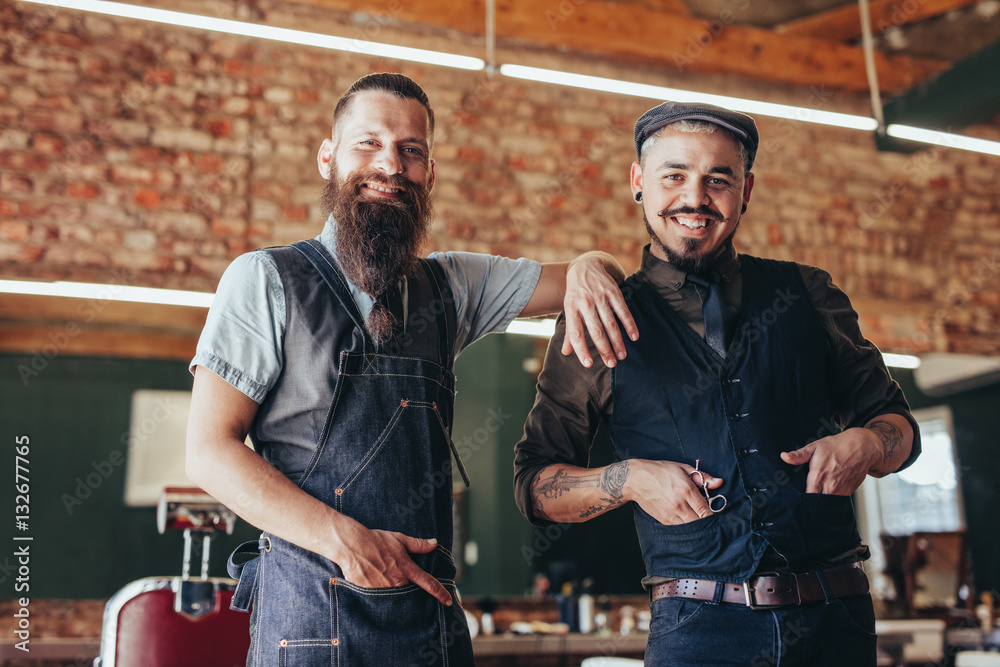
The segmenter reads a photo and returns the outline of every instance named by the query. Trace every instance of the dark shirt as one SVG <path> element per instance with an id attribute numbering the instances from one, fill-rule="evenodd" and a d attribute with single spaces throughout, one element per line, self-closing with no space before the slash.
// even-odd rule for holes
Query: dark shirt
<path id="1" fill-rule="evenodd" d="M 561 317 L 549 346 L 544 368 L 539 380 L 536 401 L 527 419 L 523 438 L 517 446 L 515 461 L 515 495 L 521 511 L 536 525 L 547 524 L 532 514 L 530 493 L 531 483 L 540 470 L 556 462 L 587 467 L 589 451 L 601 419 L 613 413 L 612 371 L 599 361 L 590 368 L 583 367 L 573 356 L 563 356 L 560 351 L 565 334 L 565 323 Z M 836 401 L 840 427 L 863 426 L 876 416 L 893 413 L 903 415 L 911 422 L 914 438 L 911 454 L 901 469 L 911 464 L 920 452 L 918 431 L 899 386 L 890 376 L 875 345 L 863 337 L 858 324 L 858 317 L 845 293 L 836 286 L 827 272 L 807 265 L 798 265 L 811 302 L 828 337 L 832 385 L 829 390 Z M 639 273 L 691 328 L 704 338 L 702 294 L 681 270 L 651 254 L 646 245 Z M 731 248 L 716 264 L 709 277 L 720 285 L 724 306 L 732 315 L 740 310 L 743 280 L 739 255 Z M 640 336 L 657 336 L 656 331 L 640 331 Z M 627 295 L 629 280 L 622 289 Z M 831 423 L 830 433 L 837 431 Z"/>

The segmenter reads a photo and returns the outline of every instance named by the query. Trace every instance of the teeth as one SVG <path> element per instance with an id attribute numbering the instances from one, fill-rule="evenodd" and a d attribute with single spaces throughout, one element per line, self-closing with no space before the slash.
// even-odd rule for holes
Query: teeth
<path id="1" fill-rule="evenodd" d="M 707 221 L 701 220 L 695 220 L 684 218 L 674 218 L 678 223 L 686 227 L 693 229 L 699 229 L 703 228 L 707 226 Z"/>
<path id="2" fill-rule="evenodd" d="M 391 194 L 396 194 L 400 191 L 398 189 L 390 188 L 372 184 L 366 184 L 366 187 L 373 189 L 380 192 Z"/>

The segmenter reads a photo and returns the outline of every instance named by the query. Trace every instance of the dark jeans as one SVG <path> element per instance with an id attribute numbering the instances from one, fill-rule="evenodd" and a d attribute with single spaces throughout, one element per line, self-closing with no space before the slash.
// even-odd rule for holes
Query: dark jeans
<path id="1" fill-rule="evenodd" d="M 857 596 L 793 607 L 759 610 L 733 604 L 718 604 L 674 598 L 655 600 L 651 606 L 651 630 L 644 662 L 645 667 L 733 666 L 748 667 L 874 667 L 876 663 L 876 642 L 874 612 L 870 596 Z"/>

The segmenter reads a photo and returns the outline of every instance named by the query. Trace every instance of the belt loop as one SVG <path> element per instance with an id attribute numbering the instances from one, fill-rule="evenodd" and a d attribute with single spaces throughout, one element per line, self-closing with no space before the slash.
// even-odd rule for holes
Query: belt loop
<path id="1" fill-rule="evenodd" d="M 821 588 L 825 599 L 825 603 L 828 604 L 832 601 L 833 597 L 830 592 L 827 581 L 822 570 L 814 570 L 813 573 L 816 577 Z"/>
<path id="2" fill-rule="evenodd" d="M 727 583 L 722 581 L 715 581 L 716 585 L 714 595 L 711 601 L 711 604 L 718 605 L 722 602 L 725 590 Z"/>

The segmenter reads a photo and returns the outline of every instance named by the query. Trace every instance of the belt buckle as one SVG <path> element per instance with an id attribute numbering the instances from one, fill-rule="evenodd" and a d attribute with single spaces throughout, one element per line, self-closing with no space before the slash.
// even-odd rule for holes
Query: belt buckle
<path id="1" fill-rule="evenodd" d="M 758 605 L 755 596 L 756 588 L 750 588 L 750 580 L 747 580 L 742 583 L 745 599 L 745 605 L 749 608 L 755 610 L 763 610 L 787 606 L 792 606 L 792 603 L 786 604 L 764 605 Z M 793 578 L 795 582 L 794 588 L 796 595 L 796 601 L 793 605 L 798 606 L 802 604 L 801 596 L 801 592 L 799 588 L 797 574 L 793 572 L 789 573 Z M 758 582 L 762 577 L 753 578 L 754 582 Z"/>

